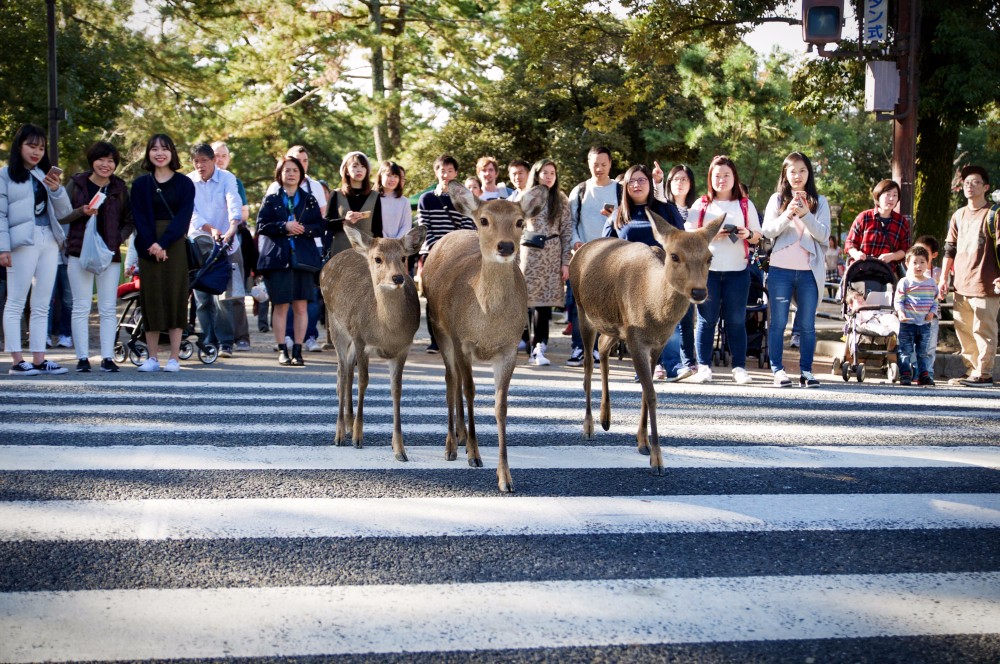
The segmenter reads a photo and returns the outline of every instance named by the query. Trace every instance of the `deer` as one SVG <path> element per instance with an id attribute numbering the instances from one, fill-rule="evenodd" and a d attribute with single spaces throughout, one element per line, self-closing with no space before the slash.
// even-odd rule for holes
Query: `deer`
<path id="1" fill-rule="evenodd" d="M 345 231 L 353 249 L 339 252 L 325 265 L 320 274 L 320 284 L 327 312 L 327 328 L 332 331 L 338 360 L 337 379 L 338 413 L 334 444 L 344 446 L 346 431 L 350 429 L 354 446 L 359 449 L 363 446 L 364 398 L 369 379 L 369 357 L 373 353 L 389 361 L 393 419 L 392 448 L 396 461 L 408 461 L 403 441 L 400 403 L 403 367 L 420 322 L 420 304 L 415 285 L 406 268 L 406 257 L 416 253 L 424 241 L 427 228 L 417 225 L 401 239 L 373 238 L 346 224 Z M 355 364 L 358 370 L 358 400 L 356 417 L 353 409 L 352 394 Z"/>
<path id="2" fill-rule="evenodd" d="M 444 360 L 448 411 L 448 429 L 445 444 L 445 459 L 451 462 L 457 458 L 457 446 L 464 442 L 469 466 L 482 467 L 475 427 L 473 401 L 476 394 L 471 365 L 474 360 L 489 362 L 492 366 L 495 388 L 495 413 L 499 446 L 497 474 L 499 491 L 509 494 L 514 488 L 506 453 L 506 421 L 508 392 L 527 311 L 527 288 L 518 264 L 520 241 L 527 219 L 538 214 L 544 206 L 548 192 L 544 186 L 536 186 L 523 195 L 518 203 L 502 200 L 481 202 L 465 187 L 452 180 L 447 189 L 456 210 L 475 221 L 477 231 L 461 230 L 450 232 L 437 242 L 430 252 L 423 267 L 423 284 L 430 319 Z M 463 415 L 463 392 L 468 409 L 468 430 Z"/>
<path id="3" fill-rule="evenodd" d="M 610 428 L 609 368 L 608 361 L 612 350 L 621 340 L 627 344 L 642 390 L 640 421 L 636 436 L 639 453 L 650 456 L 651 473 L 663 475 L 663 464 L 656 424 L 656 397 L 652 377 L 653 368 L 664 346 L 691 303 L 698 304 L 706 300 L 708 274 L 712 256 L 708 248 L 726 219 L 724 214 L 693 233 L 679 230 L 655 213 L 647 212 L 651 219 L 654 235 L 662 249 L 614 238 L 604 238 L 588 242 L 577 251 L 570 263 L 570 281 L 576 301 L 584 350 L 594 348 L 596 334 L 602 334 L 599 349 L 602 386 L 600 421 L 605 432 Z M 594 361 L 593 353 L 584 352 L 584 371 L 585 413 L 582 436 L 589 441 L 594 437 L 594 428 L 591 404 L 591 385 Z"/>

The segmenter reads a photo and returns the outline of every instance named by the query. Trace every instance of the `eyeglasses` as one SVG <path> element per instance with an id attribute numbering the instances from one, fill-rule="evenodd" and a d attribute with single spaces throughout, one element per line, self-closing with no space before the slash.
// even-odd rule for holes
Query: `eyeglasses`
<path id="1" fill-rule="evenodd" d="M 678 176 L 673 178 L 672 179 L 671 177 L 670 182 L 677 183 L 689 182 L 690 181 L 688 177 L 684 176 Z"/>
<path id="2" fill-rule="evenodd" d="M 977 186 L 982 186 L 985 182 L 981 180 L 967 180 L 963 183 L 966 185 Z"/>
<path id="3" fill-rule="evenodd" d="M 648 183 L 650 181 L 645 178 L 635 178 L 630 180 L 628 184 L 631 186 L 640 186 Z"/>

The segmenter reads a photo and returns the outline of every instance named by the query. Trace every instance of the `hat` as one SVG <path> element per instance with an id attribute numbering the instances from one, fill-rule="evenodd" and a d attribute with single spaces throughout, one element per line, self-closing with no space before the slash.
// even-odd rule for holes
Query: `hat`
<path id="1" fill-rule="evenodd" d="M 364 153 L 359 151 L 353 151 L 346 154 L 342 161 L 339 171 L 343 172 L 352 157 L 358 157 L 365 165 L 370 172 L 370 161 Z"/>
<path id="2" fill-rule="evenodd" d="M 969 175 L 976 174 L 981 176 L 983 180 L 987 185 L 990 184 L 987 171 L 983 167 L 976 165 L 967 165 L 961 169 L 960 174 L 961 181 L 964 181 Z"/>

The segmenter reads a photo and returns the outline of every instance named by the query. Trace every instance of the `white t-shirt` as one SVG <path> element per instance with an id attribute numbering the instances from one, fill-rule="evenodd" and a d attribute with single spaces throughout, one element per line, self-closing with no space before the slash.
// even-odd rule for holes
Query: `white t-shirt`
<path id="1" fill-rule="evenodd" d="M 596 186 L 592 179 L 578 185 L 571 193 L 570 198 L 571 208 L 575 208 L 579 199 L 578 194 L 580 185 L 585 187 L 581 208 L 579 212 L 579 224 L 574 223 L 572 242 L 588 242 L 602 237 L 605 224 L 608 218 L 613 218 L 614 212 L 608 217 L 601 214 L 604 205 L 611 204 L 617 209 L 618 203 L 617 194 L 619 185 L 615 180 L 611 180 L 606 186 Z"/>
<path id="2" fill-rule="evenodd" d="M 315 179 L 307 175 L 305 183 L 302 188 L 313 195 L 317 202 L 318 206 L 322 209 L 327 206 L 327 199 L 322 185 Z M 272 182 L 268 187 L 264 196 L 279 192 L 279 186 L 277 182 Z"/>
<path id="3" fill-rule="evenodd" d="M 733 242 L 726 236 L 712 240 L 709 247 L 713 256 L 710 271 L 722 272 L 741 271 L 747 267 L 747 252 L 743 241 Z M 747 199 L 747 222 L 744 224 L 744 217 L 739 200 L 715 201 L 709 203 L 706 209 L 705 221 L 710 222 L 725 213 L 727 215 L 725 223 L 748 228 L 759 235 L 761 228 L 757 211 L 752 202 Z M 703 200 L 699 198 L 691 207 L 684 228 L 689 231 L 698 230 Z"/>

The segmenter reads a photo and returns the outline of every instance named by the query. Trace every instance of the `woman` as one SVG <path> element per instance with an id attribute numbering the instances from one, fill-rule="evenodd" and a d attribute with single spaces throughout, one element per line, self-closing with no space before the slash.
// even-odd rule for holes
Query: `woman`
<path id="1" fill-rule="evenodd" d="M 831 232 L 827 246 L 825 250 L 825 259 L 827 290 L 829 296 L 834 298 L 841 276 L 841 250 L 837 235 Z"/>
<path id="2" fill-rule="evenodd" d="M 677 208 L 673 203 L 661 201 L 653 196 L 653 182 L 652 175 L 645 165 L 635 165 L 628 169 L 623 177 L 624 189 L 622 198 L 615 216 L 606 221 L 603 233 L 603 237 L 615 237 L 629 241 L 641 242 L 653 247 L 662 247 L 654 236 L 652 221 L 647 212 L 653 212 L 680 230 L 684 230 L 684 222 Z M 674 366 L 680 359 L 671 355 L 679 353 L 679 348 L 672 348 L 668 342 L 661 354 L 659 361 L 654 369 L 654 379 L 662 381 L 665 377 L 664 365 Z"/>
<path id="3" fill-rule="evenodd" d="M 475 176 L 470 176 L 464 180 L 464 185 L 477 199 L 481 199 L 483 194 L 483 190 L 479 181 Z"/>
<path id="4" fill-rule="evenodd" d="M 257 228 L 260 235 L 260 255 L 256 271 L 262 274 L 273 309 L 272 324 L 279 351 L 278 364 L 284 366 L 303 367 L 302 348 L 308 321 L 307 305 L 315 298 L 314 270 L 305 267 L 310 265 L 317 268 L 322 263 L 315 239 L 322 237 L 324 225 L 317 200 L 301 186 L 306 174 L 301 162 L 293 157 L 284 157 L 278 165 L 273 176 L 280 187 L 279 191 L 265 197 L 257 221 Z M 287 316 L 290 303 L 293 313 L 293 343 L 290 356 L 286 338 Z M 298 268 L 293 265 L 293 253 L 298 264 Z"/>
<path id="5" fill-rule="evenodd" d="M 138 178 L 132 184 L 131 199 L 135 231 L 135 247 L 138 257 L 138 271 L 141 279 L 140 302 L 146 324 L 146 339 L 149 356 L 137 370 L 141 372 L 155 372 L 161 369 L 158 357 L 161 332 L 169 334 L 170 358 L 161 370 L 169 372 L 180 371 L 179 356 L 183 330 L 187 322 L 189 287 L 186 239 L 194 206 L 195 188 L 192 180 L 180 172 L 181 165 L 174 142 L 166 134 L 156 134 L 148 140 L 141 168 L 149 173 Z"/>
<path id="6" fill-rule="evenodd" d="M 401 239 L 412 227 L 412 212 L 409 199 L 404 196 L 405 170 L 399 165 L 391 161 L 384 161 L 379 168 L 377 178 L 383 237 L 397 239 Z"/>
<path id="7" fill-rule="evenodd" d="M 544 366 L 551 364 L 545 355 L 549 338 L 549 326 L 553 306 L 562 306 L 565 300 L 564 284 L 568 277 L 571 252 L 572 227 L 570 222 L 568 198 L 560 191 L 556 164 L 552 160 L 542 159 L 533 164 L 527 178 L 526 191 L 537 185 L 544 185 L 548 190 L 547 204 L 539 214 L 527 220 L 523 238 L 535 237 L 535 244 L 526 244 L 524 238 L 520 247 L 519 263 L 527 285 L 529 308 L 533 310 L 533 338 L 529 346 L 531 350 L 529 365 Z"/>
<path id="8" fill-rule="evenodd" d="M 893 210 L 899 202 L 899 183 L 887 179 L 878 183 L 872 191 L 875 208 L 863 212 L 854 220 L 844 244 L 845 251 L 851 261 L 862 260 L 871 257 L 890 264 L 897 272 L 901 272 L 902 262 L 912 242 L 909 221 Z"/>
<path id="9" fill-rule="evenodd" d="M 327 217 L 332 238 L 331 255 L 350 248 L 350 243 L 343 231 L 343 224 L 349 224 L 373 237 L 383 237 L 382 215 L 379 192 L 373 189 L 370 180 L 371 173 L 369 159 L 362 152 L 351 152 L 343 160 L 340 168 L 341 182 L 327 210 Z"/>
<path id="10" fill-rule="evenodd" d="M 690 380 L 701 384 L 712 379 L 711 363 L 716 327 L 720 314 L 724 322 L 733 366 L 732 377 L 737 384 L 749 384 L 752 380 L 745 368 L 747 342 L 745 317 L 750 284 L 749 261 L 750 247 L 761 240 L 758 212 L 749 198 L 741 195 L 741 185 L 735 164 L 728 156 L 715 156 L 708 169 L 707 193 L 692 205 L 685 227 L 689 231 L 699 230 L 706 221 L 726 214 L 726 221 L 709 247 L 713 257 L 707 287 L 708 299 L 697 306 L 696 351 L 699 365 L 697 373 Z"/>
<path id="11" fill-rule="evenodd" d="M 132 233 L 134 228 L 127 184 L 114 173 L 120 163 L 120 153 L 114 145 L 101 141 L 92 145 L 85 155 L 92 169 L 71 177 L 66 190 L 74 210 L 59 221 L 69 225 L 66 243 L 68 259 L 67 270 L 73 296 L 72 330 L 77 358 L 76 372 L 90 372 L 88 322 L 93 302 L 94 287 L 96 281 L 100 326 L 101 372 L 119 372 L 112 356 L 117 327 L 116 304 L 122 257 L 120 247 Z M 113 253 L 111 264 L 101 273 L 97 275 L 81 267 L 80 258 L 86 228 L 90 218 L 95 216 L 98 236 Z M 89 205 L 99 193 L 106 197 L 95 208 Z"/>
<path id="12" fill-rule="evenodd" d="M 49 308 L 59 262 L 60 247 L 64 241 L 64 232 L 57 220 L 71 211 L 69 199 L 60 182 L 61 171 L 52 167 L 46 154 L 46 140 L 44 131 L 35 125 L 25 124 L 19 128 L 13 139 L 7 166 L 0 169 L 0 266 L 7 269 L 7 299 L 3 314 L 3 323 L 6 352 L 10 352 L 13 362 L 8 374 L 15 376 L 53 375 L 67 373 L 65 368 L 45 358 Z M 31 293 L 31 311 L 29 325 L 29 344 L 33 362 L 25 362 L 22 350 L 21 318 L 30 289 Z"/>
<path id="13" fill-rule="evenodd" d="M 678 325 L 677 329 L 665 348 L 661 364 L 654 372 L 654 379 L 670 382 L 681 381 L 695 374 L 698 368 L 695 352 L 695 306 L 691 305 L 687 313 Z M 687 221 L 690 208 L 698 198 L 694 183 L 694 173 L 688 165 L 680 164 L 673 167 L 666 176 L 667 184 L 663 199 L 675 206 L 683 220 Z M 658 172 L 662 181 L 663 175 L 657 163 L 653 171 L 654 183 Z M 663 188 L 658 184 L 655 191 L 659 191 Z"/>
<path id="14" fill-rule="evenodd" d="M 765 210 L 763 234 L 773 241 L 768 274 L 769 315 L 768 344 L 771 368 L 775 387 L 787 387 L 792 384 L 783 367 L 783 340 L 792 298 L 796 300 L 796 324 L 798 328 L 800 349 L 800 367 L 799 386 L 809 388 L 818 386 L 819 382 L 811 372 L 816 342 L 815 319 L 819 298 L 826 279 L 826 246 L 830 237 L 830 209 L 827 199 L 817 193 L 812 165 L 808 157 L 800 152 L 792 152 L 784 160 L 775 193 L 770 198 Z"/>

